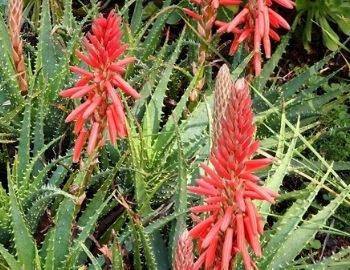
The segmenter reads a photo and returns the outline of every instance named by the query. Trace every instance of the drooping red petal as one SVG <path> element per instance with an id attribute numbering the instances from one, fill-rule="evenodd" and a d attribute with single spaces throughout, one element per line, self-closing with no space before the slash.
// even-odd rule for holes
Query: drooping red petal
<path id="1" fill-rule="evenodd" d="M 80 75 L 86 76 L 92 78 L 93 76 L 94 75 L 90 72 L 84 69 L 80 68 L 76 66 L 70 66 L 70 69 L 71 71 Z"/>
<path id="2" fill-rule="evenodd" d="M 203 240 L 202 245 L 201 243 L 201 248 L 205 249 L 206 248 L 208 247 L 211 242 L 218 233 L 220 229 L 222 223 L 222 219 L 219 219 L 209 231 Z"/>
<path id="3" fill-rule="evenodd" d="M 246 237 L 256 256 L 261 257 L 262 255 L 260 244 L 258 238 L 258 234 L 254 234 L 253 230 L 252 230 L 250 218 L 247 216 L 245 216 L 243 220 L 244 220 L 245 232 L 247 237 Z"/>
<path id="4" fill-rule="evenodd" d="M 90 106 L 91 102 L 92 101 L 88 100 L 86 101 L 82 104 L 80 105 L 69 114 L 65 120 L 65 123 L 67 123 L 73 120 L 89 106 Z"/>
<path id="5" fill-rule="evenodd" d="M 94 150 L 95 150 L 97 141 L 98 134 L 99 130 L 99 126 L 100 126 L 98 122 L 94 122 L 92 126 L 89 138 L 89 140 L 87 150 L 87 152 L 90 156 Z"/>
<path id="6" fill-rule="evenodd" d="M 90 85 L 88 86 L 82 87 L 79 91 L 75 92 L 72 96 L 71 94 L 71 98 L 75 99 L 76 98 L 80 98 L 84 96 L 88 93 L 95 89 L 96 87 L 96 85 Z"/>
<path id="7" fill-rule="evenodd" d="M 135 98 L 139 98 L 140 96 L 138 92 L 133 88 L 120 76 L 116 74 L 115 74 L 113 78 L 117 84 L 120 89 L 124 91 L 124 92 L 130 96 L 134 97 Z"/>
<path id="8" fill-rule="evenodd" d="M 86 119 L 93 113 L 102 101 L 102 98 L 99 96 L 95 96 L 92 101 L 92 102 L 85 110 L 83 114 L 83 118 Z"/>
<path id="9" fill-rule="evenodd" d="M 231 220 L 232 218 L 233 210 L 232 206 L 228 206 L 225 210 L 225 212 L 222 223 L 220 229 L 223 232 L 225 232 L 229 225 L 231 224 L 232 220 Z"/>
<path id="10" fill-rule="evenodd" d="M 214 220 L 214 218 L 213 216 L 209 216 L 208 218 L 204 220 L 199 223 L 189 231 L 190 236 L 193 238 L 195 238 L 199 236 L 202 232 L 207 230 Z"/>
<path id="11" fill-rule="evenodd" d="M 206 269 L 210 269 L 210 268 L 214 263 L 214 261 L 216 257 L 216 251 L 219 239 L 219 238 L 217 235 L 211 242 L 208 247 L 207 250 L 205 263 L 205 267 Z"/>
<path id="12" fill-rule="evenodd" d="M 228 228 L 225 234 L 225 237 L 222 252 L 222 268 L 220 269 L 227 270 L 229 269 L 229 267 L 232 255 L 231 254 L 233 238 L 233 230 L 232 228 Z"/>
<path id="13" fill-rule="evenodd" d="M 249 9 L 247 8 L 243 8 L 235 17 L 228 25 L 227 30 L 227 32 L 231 32 L 232 30 L 238 26 L 238 24 L 239 24 L 244 21 L 245 16 L 249 13 Z"/>
<path id="14" fill-rule="evenodd" d="M 207 205 L 203 205 L 195 206 L 190 208 L 191 212 L 195 213 L 206 212 L 211 212 L 216 211 L 220 209 L 220 205 L 213 204 L 209 204 Z"/>
<path id="15" fill-rule="evenodd" d="M 112 112 L 110 108 L 108 108 L 106 114 L 107 112 L 107 119 L 109 131 L 109 135 L 111 143 L 112 144 L 114 145 L 116 142 L 117 134 L 117 130 L 115 124 L 115 122 L 113 118 Z"/>
<path id="16" fill-rule="evenodd" d="M 88 133 L 88 132 L 85 128 L 81 130 L 75 144 L 73 151 L 73 162 L 76 163 L 79 161 L 82 151 L 83 147 L 87 137 Z"/>

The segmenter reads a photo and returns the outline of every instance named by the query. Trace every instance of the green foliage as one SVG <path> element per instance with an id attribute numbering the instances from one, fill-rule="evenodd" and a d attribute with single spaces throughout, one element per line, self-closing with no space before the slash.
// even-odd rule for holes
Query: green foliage
<path id="1" fill-rule="evenodd" d="M 350 161 L 350 130 L 343 130 L 339 129 L 337 130 L 332 130 L 323 135 L 317 142 L 317 147 L 322 154 L 329 160 L 340 161 Z"/>
<path id="2" fill-rule="evenodd" d="M 322 39 L 325 46 L 329 49 L 333 51 L 337 50 L 340 47 L 344 48 L 338 34 L 338 30 L 332 25 L 337 25 L 342 32 L 346 35 L 350 36 L 350 1 L 346 0 L 345 1 L 339 0 L 318 0 L 314 1 L 310 0 L 296 0 L 296 6 L 298 13 L 298 17 L 302 17 L 304 21 L 303 37 L 304 47 L 310 51 L 310 44 L 312 40 L 313 30 L 313 23 L 316 23 L 322 32 Z"/>

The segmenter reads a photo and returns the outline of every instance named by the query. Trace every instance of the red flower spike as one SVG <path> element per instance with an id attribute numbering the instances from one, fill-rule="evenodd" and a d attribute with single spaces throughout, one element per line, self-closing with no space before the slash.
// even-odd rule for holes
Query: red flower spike
<path id="1" fill-rule="evenodd" d="M 216 22 L 216 18 L 219 6 L 226 6 L 239 5 L 242 1 L 234 0 L 190 0 L 198 6 L 198 13 L 187 8 L 183 8 L 183 12 L 187 15 L 193 18 L 197 23 L 197 31 L 200 36 L 202 40 L 198 50 L 198 60 L 197 64 L 202 65 L 206 60 L 208 54 L 207 47 L 207 43 L 211 42 L 213 37 L 212 34 L 212 29 L 215 24 L 221 24 Z M 190 100 L 194 100 L 197 99 L 198 93 L 193 92 L 190 97 Z M 228 27 L 224 25 L 225 29 L 223 31 Z M 198 89 L 202 89 L 199 86 Z"/>
<path id="2" fill-rule="evenodd" d="M 116 143 L 118 137 L 122 138 L 127 135 L 127 131 L 123 105 L 120 97 L 117 92 L 123 91 L 125 94 L 134 98 L 139 98 L 139 93 L 134 89 L 123 79 L 122 75 L 125 71 L 127 65 L 135 61 L 135 57 L 127 57 L 121 60 L 117 59 L 127 50 L 127 45 L 121 43 L 121 37 L 122 33 L 119 27 L 121 20 L 112 9 L 106 19 L 101 14 L 93 21 L 90 32 L 82 41 L 82 45 L 86 49 L 86 53 L 77 50 L 76 55 L 80 60 L 84 62 L 89 66 L 88 70 L 75 66 L 70 67 L 71 71 L 81 76 L 72 88 L 61 91 L 60 96 L 74 99 L 83 98 L 84 102 L 71 112 L 67 117 L 65 123 L 75 120 L 74 133 L 78 135 L 73 155 L 73 162 L 78 162 L 88 134 L 89 136 L 87 151 L 88 155 L 101 147 L 105 141 L 105 134 L 109 134 L 109 138 L 112 144 Z"/>
<path id="3" fill-rule="evenodd" d="M 247 85 L 243 79 L 239 79 L 235 84 L 232 90 L 225 113 L 221 120 L 221 131 L 218 135 L 217 142 L 209 159 L 212 164 L 211 168 L 204 164 L 200 165 L 206 175 L 200 177 L 196 182 L 197 186 L 188 187 L 189 192 L 202 196 L 204 204 L 190 208 L 192 215 L 196 224 L 190 232 L 191 237 L 197 242 L 196 249 L 199 257 L 194 264 L 194 270 L 204 266 L 204 269 L 213 269 L 213 265 L 218 269 L 229 269 L 237 255 L 241 254 L 245 269 L 256 269 L 255 265 L 249 254 L 248 247 L 252 249 L 257 257 L 262 255 L 259 239 L 259 235 L 263 234 L 263 224 L 252 200 L 263 200 L 274 204 L 274 199 L 278 194 L 258 185 L 258 177 L 252 173 L 270 164 L 272 160 L 267 158 L 257 159 L 252 159 L 259 146 L 258 142 L 254 140 L 255 125 L 253 123 L 252 103 Z M 203 213 L 199 218 L 198 213 Z"/>
<path id="4" fill-rule="evenodd" d="M 280 39 L 277 33 L 272 28 L 279 28 L 281 27 L 290 31 L 290 27 L 288 23 L 285 19 L 270 8 L 273 1 L 286 8 L 293 9 L 296 4 L 291 0 L 249 0 L 240 12 L 238 12 L 234 18 L 228 23 L 217 21 L 214 22 L 215 25 L 219 26 L 218 33 L 232 33 L 235 35 L 229 50 L 229 54 L 233 55 L 237 50 L 240 44 L 244 42 L 246 48 L 250 51 L 254 50 L 253 67 L 256 75 L 259 75 L 261 71 L 261 65 L 262 59 L 260 51 L 261 44 L 263 47 L 266 59 L 271 57 L 271 43 L 270 38 L 276 41 Z"/>

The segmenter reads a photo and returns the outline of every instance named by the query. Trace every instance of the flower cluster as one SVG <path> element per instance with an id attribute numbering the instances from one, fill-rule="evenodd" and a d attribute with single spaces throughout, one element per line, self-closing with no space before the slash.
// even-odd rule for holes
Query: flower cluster
<path id="1" fill-rule="evenodd" d="M 224 6 L 239 5 L 241 2 L 241 0 L 190 0 L 195 4 L 199 6 L 200 10 L 199 14 L 189 9 L 185 8 L 183 9 L 186 14 L 194 18 L 198 22 L 197 27 L 198 32 L 201 36 L 206 42 L 210 42 L 212 29 L 216 20 L 217 10 L 220 6 Z"/>
<path id="2" fill-rule="evenodd" d="M 271 6 L 273 1 L 287 8 L 292 9 L 295 3 L 291 0 L 250 0 L 240 12 L 236 15 L 234 19 L 227 23 L 217 21 L 216 23 L 219 27 L 218 32 L 222 33 L 223 32 L 234 33 L 235 37 L 230 48 L 229 54 L 233 55 L 238 48 L 239 44 L 245 41 L 250 51 L 253 50 L 254 54 L 253 63 L 255 74 L 259 75 L 261 71 L 261 56 L 260 49 L 262 43 L 263 45 L 266 59 L 271 57 L 271 45 L 270 38 L 276 41 L 280 40 L 279 35 L 273 30 L 281 27 L 289 30 L 290 26 L 286 20 L 272 9 Z"/>
<path id="3" fill-rule="evenodd" d="M 220 6 L 224 6 L 239 5 L 241 2 L 241 0 L 190 0 L 195 4 L 199 6 L 201 11 L 200 14 L 198 14 L 190 9 L 184 8 L 184 12 L 198 21 L 198 31 L 201 36 L 207 40 L 210 35 L 213 25 L 216 19 L 217 10 Z"/>
<path id="4" fill-rule="evenodd" d="M 261 71 L 261 56 L 260 49 L 262 43 L 263 45 L 266 59 L 271 57 L 271 39 L 278 41 L 281 39 L 274 29 L 280 28 L 291 29 L 288 23 L 284 18 L 274 11 L 271 7 L 274 2 L 286 8 L 290 9 L 294 8 L 295 4 L 293 0 L 249 0 L 244 6 L 242 10 L 229 22 L 224 22 L 217 20 L 215 20 L 214 24 L 219 27 L 217 33 L 233 33 L 235 36 L 230 48 L 229 52 L 232 56 L 236 51 L 241 43 L 245 43 L 246 47 L 249 51 L 254 51 L 253 66 L 256 75 L 259 75 Z M 240 1 L 231 1 L 210 1 L 213 3 L 217 3 L 216 8 L 220 5 L 236 5 L 240 4 Z M 198 21 L 202 16 L 190 10 L 185 10 L 186 13 Z M 204 4 L 205 0 L 201 1 L 194 1 L 192 2 Z"/>
<path id="5" fill-rule="evenodd" d="M 198 13 L 186 8 L 182 9 L 186 14 L 194 18 L 197 22 L 197 29 L 198 33 L 201 37 L 201 41 L 198 50 L 198 59 L 196 64 L 200 67 L 198 70 L 196 65 L 193 65 L 193 74 L 197 73 L 201 74 L 200 68 L 204 66 L 206 61 L 210 58 L 210 51 L 207 44 L 210 44 L 212 39 L 212 29 L 216 20 L 217 10 L 220 6 L 233 5 L 237 5 L 242 1 L 238 0 L 190 0 L 195 4 L 199 6 L 200 12 Z M 189 101 L 193 102 L 198 99 L 198 93 L 203 87 L 205 83 L 205 77 L 204 75 L 194 88 L 189 97 Z"/>
<path id="6" fill-rule="evenodd" d="M 117 137 L 124 138 L 127 134 L 126 123 L 122 100 L 116 91 L 122 91 L 126 94 L 134 98 L 139 98 L 138 92 L 134 89 L 123 79 L 122 75 L 125 71 L 125 66 L 135 61 L 135 57 L 129 57 L 119 60 L 119 57 L 127 50 L 127 45 L 121 43 L 121 31 L 119 28 L 121 20 L 112 10 L 106 19 L 102 14 L 93 21 L 90 33 L 81 41 L 87 52 L 86 54 L 76 50 L 77 57 L 90 67 L 88 70 L 75 66 L 70 67 L 71 71 L 82 77 L 75 83 L 74 88 L 66 89 L 59 94 L 63 97 L 68 97 L 74 99 L 83 99 L 83 103 L 71 112 L 67 117 L 65 123 L 75 120 L 74 133 L 79 136 L 76 141 L 73 153 L 73 162 L 78 162 L 83 148 L 88 138 L 87 151 L 89 155 L 104 144 L 105 138 L 105 134 L 108 131 L 111 143 L 115 145 Z"/>
<path id="7" fill-rule="evenodd" d="M 191 207 L 192 218 L 196 224 L 189 232 L 190 236 L 196 240 L 196 247 L 199 257 L 193 266 L 193 270 L 198 269 L 204 265 L 204 269 L 231 269 L 232 264 L 237 255 L 241 254 L 243 261 L 246 270 L 256 267 L 249 254 L 248 243 L 257 257 L 262 255 L 258 236 L 263 233 L 263 223 L 252 200 L 263 200 L 273 204 L 278 194 L 259 185 L 259 178 L 253 172 L 269 165 L 273 161 L 268 158 L 250 159 L 257 150 L 260 144 L 254 140 L 255 126 L 253 122 L 252 102 L 249 94 L 249 90 L 243 78 L 234 83 L 231 93 L 231 97 L 225 113 L 221 120 L 221 132 L 217 140 L 216 146 L 209 159 L 212 167 L 202 164 L 201 166 L 205 172 L 196 182 L 196 186 L 192 186 L 188 188 L 190 192 L 204 197 L 203 205 Z"/>

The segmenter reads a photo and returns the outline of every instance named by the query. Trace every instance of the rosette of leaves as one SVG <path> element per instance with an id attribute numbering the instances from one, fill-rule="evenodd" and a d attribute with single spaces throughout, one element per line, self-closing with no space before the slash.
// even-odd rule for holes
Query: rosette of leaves
<path id="1" fill-rule="evenodd" d="M 350 1 L 334 0 L 296 0 L 296 6 L 298 13 L 298 17 L 305 17 L 305 22 L 303 32 L 303 40 L 305 49 L 310 50 L 310 43 L 312 40 L 313 23 L 317 24 L 322 30 L 322 37 L 324 45 L 329 49 L 333 51 L 337 50 L 340 45 L 339 30 L 343 32 L 346 35 L 350 36 Z M 338 29 L 334 27 L 337 25 Z"/>

